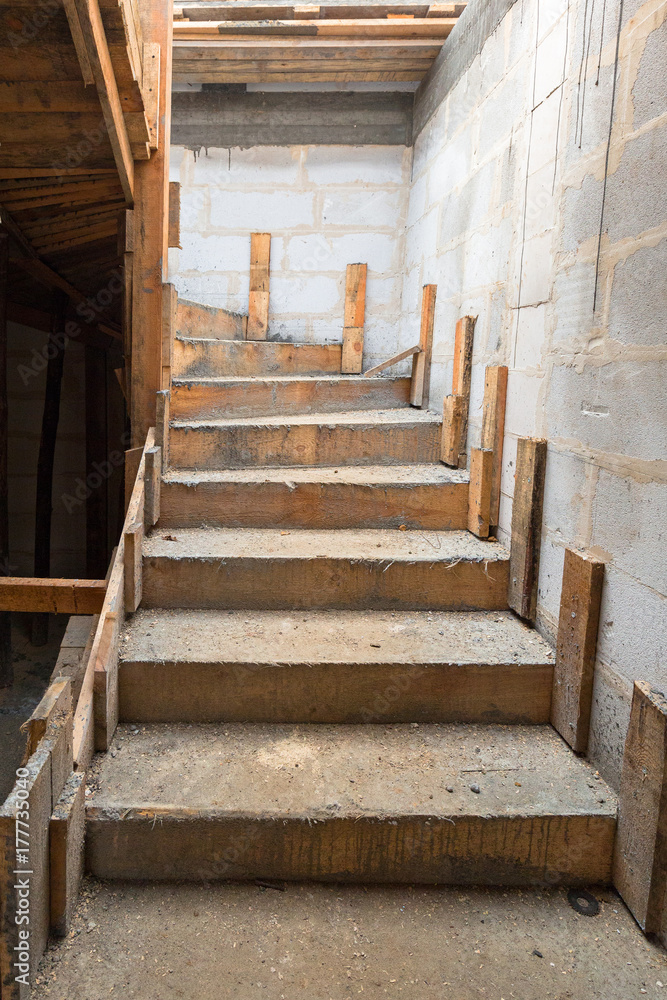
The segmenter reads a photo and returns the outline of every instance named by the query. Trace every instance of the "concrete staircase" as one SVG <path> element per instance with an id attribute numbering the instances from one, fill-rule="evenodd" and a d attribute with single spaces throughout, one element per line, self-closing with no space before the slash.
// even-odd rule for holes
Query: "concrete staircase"
<path id="1" fill-rule="evenodd" d="M 163 477 L 160 522 L 143 544 L 143 604 L 125 627 L 119 672 L 120 722 L 109 753 L 96 759 L 87 811 L 87 867 L 100 878 L 257 878 L 502 884 L 605 883 L 610 877 L 616 810 L 614 794 L 549 726 L 553 656 L 548 644 L 507 609 L 509 553 L 496 542 L 480 540 L 467 531 L 468 476 L 438 463 L 439 418 L 408 406 L 408 379 L 340 376 L 341 347 L 191 338 L 176 340 L 169 469 Z"/>

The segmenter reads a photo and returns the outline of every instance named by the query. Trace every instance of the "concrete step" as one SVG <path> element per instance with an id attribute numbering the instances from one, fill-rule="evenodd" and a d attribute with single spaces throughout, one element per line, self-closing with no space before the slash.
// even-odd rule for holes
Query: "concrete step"
<path id="1" fill-rule="evenodd" d="M 176 337 L 173 346 L 173 375 L 178 376 L 211 378 L 216 377 L 247 377 L 267 375 L 306 375 L 341 374 L 342 344 L 323 345 L 259 341 L 222 340 L 217 338 L 188 338 Z"/>
<path id="2" fill-rule="evenodd" d="M 421 610 L 507 609 L 509 554 L 500 544 L 481 540 L 464 531 L 333 530 L 219 529 L 183 529 L 167 534 L 155 530 L 143 543 L 143 606 L 157 608 L 297 609 L 302 608 Z"/>
<path id="3" fill-rule="evenodd" d="M 371 410 L 409 406 L 410 379 L 337 375 L 315 377 L 283 376 L 247 378 L 174 379 L 171 397 L 171 417 L 182 419 L 199 419 L 225 417 L 242 418 L 351 410 Z"/>
<path id="4" fill-rule="evenodd" d="M 542 723 L 549 722 L 554 654 L 545 641 L 510 612 L 411 612 L 321 611 L 299 612 L 140 610 L 126 625 L 119 659 L 120 720 L 148 722 L 291 722 L 350 723 L 373 722 L 463 722 Z"/>
<path id="5" fill-rule="evenodd" d="M 90 776 L 94 792 L 87 801 L 87 869 L 104 879 L 308 879 L 324 881 L 512 885 L 545 884 L 609 884 L 616 815 L 615 796 L 586 763 L 575 756 L 551 727 L 438 725 L 274 725 L 225 723 L 214 725 L 144 725 L 136 732 L 121 724 L 113 737 L 114 753 L 101 758 Z"/>
<path id="6" fill-rule="evenodd" d="M 356 412 L 315 413 L 288 417 L 279 416 L 244 419 L 173 420 L 170 429 L 170 463 L 173 468 L 216 469 L 263 467 L 409 464 L 437 462 L 440 451 L 441 421 L 436 413 L 409 408 Z"/>
<path id="7" fill-rule="evenodd" d="M 168 471 L 162 481 L 160 527 L 197 527 L 205 525 L 227 527 L 389 528 L 405 525 L 409 528 L 458 529 L 467 527 L 468 495 L 468 476 L 466 472 L 450 469 L 440 465 L 343 466 L 338 468 L 298 467 L 279 469 L 258 468 L 237 470 Z"/>

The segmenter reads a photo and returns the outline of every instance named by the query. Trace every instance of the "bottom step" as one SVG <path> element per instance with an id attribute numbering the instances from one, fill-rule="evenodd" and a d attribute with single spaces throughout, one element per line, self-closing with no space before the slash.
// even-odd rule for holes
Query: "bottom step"
<path id="1" fill-rule="evenodd" d="M 615 796 L 586 763 L 575 757 L 551 727 L 452 725 L 222 725 L 145 725 L 137 731 L 120 725 L 113 742 L 115 756 L 98 757 L 92 776 L 93 793 L 87 804 L 87 862 L 90 872 L 101 878 L 160 879 L 271 878 L 358 882 L 408 882 L 504 885 L 609 883 L 616 816 Z"/>

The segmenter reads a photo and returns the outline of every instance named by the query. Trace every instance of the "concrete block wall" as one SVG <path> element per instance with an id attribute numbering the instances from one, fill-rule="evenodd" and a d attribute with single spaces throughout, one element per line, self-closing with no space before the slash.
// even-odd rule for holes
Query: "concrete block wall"
<path id="1" fill-rule="evenodd" d="M 596 5 L 580 0 L 521 0 L 488 4 L 501 14 L 467 61 L 463 47 L 487 14 L 473 0 L 442 52 L 440 74 L 416 96 L 415 120 L 429 118 L 415 140 L 408 211 L 401 347 L 414 341 L 418 320 L 410 305 L 424 282 L 437 282 L 438 294 L 430 406 L 438 411 L 451 386 L 454 327 L 458 315 L 476 314 L 470 445 L 479 444 L 484 369 L 487 364 L 508 364 L 509 375 L 500 536 L 509 541 L 517 436 L 545 436 L 549 443 L 539 586 L 538 625 L 553 637 L 557 626 L 564 547 L 581 548 L 607 561 L 589 753 L 605 777 L 618 786 L 633 679 L 641 678 L 667 691 L 667 579 L 665 553 L 667 498 L 667 283 L 667 4 L 662 0 L 626 2 L 620 28 L 613 125 L 610 129 L 619 11 L 619 0 Z M 443 61 L 456 58 L 463 68 L 456 79 Z M 449 71 L 449 79 L 434 100 L 434 90 Z"/>
<path id="2" fill-rule="evenodd" d="M 204 149 L 198 154 L 183 147 L 171 147 L 172 179 L 181 182 L 181 249 L 170 250 L 170 276 L 181 297 L 239 312 L 247 313 L 250 242 L 251 231 L 272 233 L 269 338 L 320 343 L 340 342 L 342 332 L 346 264 L 360 262 L 368 263 L 365 362 L 368 366 L 389 356 L 398 350 L 404 259 L 405 218 L 409 193 L 410 150 L 403 146 L 313 146 L 257 146 L 246 149 Z"/>

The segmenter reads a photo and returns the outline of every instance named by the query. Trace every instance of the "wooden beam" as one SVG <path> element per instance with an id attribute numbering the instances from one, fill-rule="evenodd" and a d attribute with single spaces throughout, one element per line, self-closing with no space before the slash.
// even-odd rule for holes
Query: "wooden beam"
<path id="1" fill-rule="evenodd" d="M 64 332 L 68 298 L 62 291 L 56 290 L 53 295 L 52 324 L 47 347 L 47 362 L 45 391 L 36 479 L 34 555 L 34 577 L 48 577 L 50 573 L 53 475 L 60 407 L 61 390 L 66 342 Z M 46 645 L 48 638 L 48 615 L 39 613 L 32 618 L 32 644 L 36 646 Z"/>
<path id="2" fill-rule="evenodd" d="M 597 639 L 604 572 L 604 563 L 587 558 L 581 553 L 566 548 L 563 572 L 557 645 L 552 698 L 551 723 L 575 752 L 585 753 L 587 749 L 592 701 Z"/>
<path id="3" fill-rule="evenodd" d="M 281 38 L 304 36 L 310 38 L 361 39 L 425 39 L 432 44 L 437 44 L 449 35 L 457 20 L 449 17 L 403 19 L 371 18 L 311 19 L 244 21 L 235 20 L 174 22 L 174 42 L 177 47 L 185 41 L 221 40 L 229 36 L 244 40 L 254 37 L 268 36 Z"/>
<path id="4" fill-rule="evenodd" d="M 363 263 L 356 263 L 347 265 L 346 275 L 343 341 L 341 372 L 345 374 L 360 374 L 362 369 L 364 334 L 367 265 Z"/>
<path id="5" fill-rule="evenodd" d="M 443 398 L 443 419 L 441 435 L 441 462 L 457 468 L 460 455 L 460 445 L 465 407 L 465 398 L 460 395 L 450 395 Z"/>
<path id="6" fill-rule="evenodd" d="M 430 375 L 437 285 L 431 284 L 423 286 L 421 313 L 420 338 L 419 344 L 420 350 L 413 358 L 411 385 L 410 404 L 415 407 L 421 407 L 428 404 L 430 384 Z"/>
<path id="7" fill-rule="evenodd" d="M 160 0 L 142 0 L 139 10 L 142 36 L 146 44 L 160 45 L 159 84 L 157 98 L 157 148 L 149 160 L 137 162 L 135 166 L 135 238 L 133 272 L 131 393 L 130 398 L 132 444 L 143 447 L 149 428 L 155 425 L 156 394 L 162 386 L 163 325 L 163 283 L 167 276 L 168 252 L 168 213 L 169 145 L 171 109 L 172 22 L 169 5 Z"/>
<path id="8" fill-rule="evenodd" d="M 75 49 L 81 70 L 84 83 L 87 86 L 94 84 L 95 80 L 88 53 L 86 42 L 83 34 L 76 4 L 76 0 L 63 0 L 63 4 L 69 25 Z"/>
<path id="9" fill-rule="evenodd" d="M 519 616 L 534 622 L 536 612 L 541 536 L 542 515 L 547 449 L 546 439 L 518 438 L 514 496 L 512 510 L 510 576 L 508 604 Z"/>
<path id="10" fill-rule="evenodd" d="M 156 406 L 155 445 L 160 448 L 162 459 L 162 471 L 167 472 L 169 461 L 169 437 L 170 415 L 170 390 L 162 390 L 157 393 Z"/>
<path id="11" fill-rule="evenodd" d="M 476 448 L 471 448 L 469 495 L 468 530 L 480 538 L 488 538 L 490 529 L 491 495 L 492 481 L 493 451 Z"/>
<path id="12" fill-rule="evenodd" d="M 159 143 L 159 134 L 160 110 L 159 106 L 160 92 L 160 67 L 161 53 L 160 44 L 146 42 L 143 46 L 143 76 L 142 91 L 149 134 L 149 146 L 151 150 L 157 150 Z"/>
<path id="13" fill-rule="evenodd" d="M 507 366 L 490 366 L 486 368 L 484 393 L 481 444 L 482 448 L 493 451 L 490 521 L 491 528 L 495 531 L 499 522 L 499 513 L 501 480 L 508 370 Z"/>
<path id="14" fill-rule="evenodd" d="M 8 234 L 0 230 L 0 580 L 8 573 L 9 567 L 8 468 L 8 402 L 7 379 L 7 345 L 9 238 Z M 11 640 L 11 619 L 8 613 L 0 610 L 0 688 L 10 687 L 13 683 L 13 664 Z"/>
<path id="15" fill-rule="evenodd" d="M 180 182 L 169 182 L 169 248 L 180 248 Z"/>
<path id="16" fill-rule="evenodd" d="M 667 700 L 662 692 L 643 682 L 635 682 L 629 725 L 625 746 L 619 800 L 619 810 L 613 870 L 614 885 L 644 932 L 657 935 L 664 947 L 667 943 L 667 800 Z"/>
<path id="17" fill-rule="evenodd" d="M 134 198 L 134 163 L 115 76 L 100 12 L 98 0 L 76 0 L 76 7 L 105 122 L 119 176 L 127 201 L 131 204 Z"/>
<path id="18" fill-rule="evenodd" d="M 270 265 L 270 251 L 271 235 L 267 233 L 252 233 L 251 238 L 249 304 L 247 328 L 247 340 L 265 340 L 268 333 Z"/>
<path id="19" fill-rule="evenodd" d="M 49 826 L 50 910 L 51 932 L 63 938 L 69 933 L 76 908 L 79 887 L 84 868 L 85 814 L 85 771 L 73 771 L 54 807 Z"/>
<path id="20" fill-rule="evenodd" d="M 103 601 L 107 583 L 103 580 L 18 577 L 0 577 L 0 611 L 37 612 L 75 615 L 89 615 L 99 613 Z"/>
<path id="21" fill-rule="evenodd" d="M 176 288 L 172 283 L 166 283 L 163 287 L 163 333 L 162 356 L 162 373 L 161 388 L 167 390 L 171 388 L 173 357 L 173 345 L 176 332 L 177 322 L 178 296 Z"/>
<path id="22" fill-rule="evenodd" d="M 461 415 L 458 468 L 465 468 L 467 463 L 466 458 L 467 432 L 471 384 L 474 331 L 477 317 L 465 316 L 458 320 L 456 327 L 453 365 L 452 394 L 463 397 L 463 409 Z"/>
<path id="23" fill-rule="evenodd" d="M 416 345 L 405 350 L 368 370 L 364 373 L 364 377 L 371 377 L 409 357 L 416 355 L 420 352 L 420 347 Z"/>

